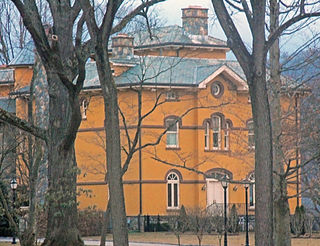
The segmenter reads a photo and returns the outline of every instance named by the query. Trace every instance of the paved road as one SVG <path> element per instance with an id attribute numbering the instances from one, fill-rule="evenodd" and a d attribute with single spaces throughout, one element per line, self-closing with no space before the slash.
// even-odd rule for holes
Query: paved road
<path id="1" fill-rule="evenodd" d="M 148 243 L 134 242 L 130 242 L 129 245 L 132 246 L 172 246 L 175 244 L 168 244 L 152 243 Z M 96 240 L 86 240 L 84 241 L 85 245 L 92 246 L 100 245 L 100 241 Z M 8 237 L 0 237 L 0 242 L 12 242 L 12 238 Z M 110 241 L 106 243 L 106 246 L 110 246 L 114 245 Z"/>

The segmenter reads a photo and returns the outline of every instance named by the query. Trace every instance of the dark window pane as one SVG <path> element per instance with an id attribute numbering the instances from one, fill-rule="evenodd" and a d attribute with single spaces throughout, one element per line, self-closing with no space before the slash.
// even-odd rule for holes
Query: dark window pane
<path id="1" fill-rule="evenodd" d="M 174 207 L 178 207 L 178 184 L 174 184 Z"/>
<path id="2" fill-rule="evenodd" d="M 254 186 L 251 184 L 249 188 L 250 188 L 249 192 L 250 196 L 249 199 L 250 206 L 254 206 Z"/>
<path id="3" fill-rule="evenodd" d="M 213 147 L 218 148 L 219 144 L 219 134 L 217 133 L 213 133 Z"/>
<path id="4" fill-rule="evenodd" d="M 171 207 L 172 205 L 172 190 L 171 186 L 172 186 L 169 182 L 168 187 L 168 207 Z"/>

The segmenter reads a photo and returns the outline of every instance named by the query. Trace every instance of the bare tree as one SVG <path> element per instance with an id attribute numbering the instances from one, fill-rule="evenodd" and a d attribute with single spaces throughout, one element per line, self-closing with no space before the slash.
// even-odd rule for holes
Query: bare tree
<path id="1" fill-rule="evenodd" d="M 266 59 L 268 51 L 276 39 L 280 36 L 282 32 L 295 23 L 313 16 L 319 16 L 320 12 L 309 12 L 306 8 L 306 1 L 298 1 L 296 5 L 296 11 L 294 16 L 289 18 L 266 38 L 265 24 L 266 22 L 266 1 L 234 1 L 212 0 L 216 15 L 227 37 L 229 47 L 231 48 L 239 62 L 245 74 L 249 86 L 254 124 L 255 140 L 255 151 L 256 199 L 256 210 L 255 214 L 256 220 L 255 234 L 256 244 L 269 245 L 273 245 L 273 168 L 272 137 L 270 111 L 266 82 Z M 252 44 L 251 51 L 246 47 L 226 7 L 225 3 L 232 3 L 244 12 L 252 35 Z M 284 6 L 289 10 L 292 6 Z"/>

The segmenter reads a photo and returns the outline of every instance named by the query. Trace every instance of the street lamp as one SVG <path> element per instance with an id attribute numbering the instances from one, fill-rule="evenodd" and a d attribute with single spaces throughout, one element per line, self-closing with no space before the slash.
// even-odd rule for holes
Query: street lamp
<path id="1" fill-rule="evenodd" d="M 224 237 L 224 246 L 227 246 L 227 193 L 228 181 L 226 175 L 225 175 L 221 181 L 222 186 L 224 190 L 224 230 L 225 228 Z"/>
<path id="2" fill-rule="evenodd" d="M 10 183 L 11 188 L 13 193 L 13 211 L 15 208 L 16 196 L 17 182 L 15 178 L 12 178 L 11 182 Z M 16 235 L 15 226 L 13 226 L 13 233 L 12 244 L 16 244 Z"/>
<path id="3" fill-rule="evenodd" d="M 246 219 L 246 241 L 245 246 L 249 246 L 249 242 L 248 229 L 248 222 L 249 224 L 248 217 L 248 193 L 249 183 L 247 183 L 247 180 L 245 184 L 244 183 L 245 191 L 245 203 Z"/>

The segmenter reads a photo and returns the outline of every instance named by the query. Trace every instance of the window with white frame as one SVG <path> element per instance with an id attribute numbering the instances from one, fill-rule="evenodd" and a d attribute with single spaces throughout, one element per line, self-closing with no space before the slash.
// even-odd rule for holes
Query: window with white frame
<path id="1" fill-rule="evenodd" d="M 167 128 L 166 139 L 167 137 L 166 146 L 169 147 L 178 147 L 179 145 L 178 139 L 179 123 L 177 119 L 171 118 L 173 119 L 166 119 L 166 125 L 168 129 Z"/>
<path id="2" fill-rule="evenodd" d="M 251 173 L 248 178 L 251 183 L 250 182 L 249 189 L 249 206 L 250 208 L 254 208 L 255 204 L 255 177 L 254 173 Z"/>
<path id="3" fill-rule="evenodd" d="M 213 149 L 216 150 L 220 149 L 221 137 L 221 133 L 220 135 L 221 129 L 221 118 L 218 116 L 213 116 L 212 119 L 213 128 L 212 126 L 213 134 Z"/>
<path id="4" fill-rule="evenodd" d="M 230 123 L 228 122 L 226 122 L 224 134 L 224 148 L 225 150 L 229 150 L 229 148 L 230 144 L 229 139 Z"/>
<path id="5" fill-rule="evenodd" d="M 254 124 L 252 120 L 250 120 L 250 122 L 249 120 L 247 124 L 248 132 L 248 145 L 250 149 L 254 149 L 255 147 L 254 131 Z"/>
<path id="6" fill-rule="evenodd" d="M 179 178 L 177 174 L 173 172 L 172 172 L 168 174 L 167 179 L 167 208 L 170 209 L 178 209 L 179 207 Z"/>
<path id="7" fill-rule="evenodd" d="M 205 150 L 208 150 L 209 149 L 210 141 L 210 126 L 209 122 L 206 122 L 205 125 L 204 139 L 205 143 Z"/>
<path id="8" fill-rule="evenodd" d="M 174 91 L 169 91 L 167 92 L 166 93 L 166 100 L 173 101 L 178 99 L 177 93 Z"/>
<path id="9" fill-rule="evenodd" d="M 86 120 L 87 119 L 87 115 L 88 103 L 87 99 L 82 99 L 81 104 L 81 112 L 82 120 Z"/>

